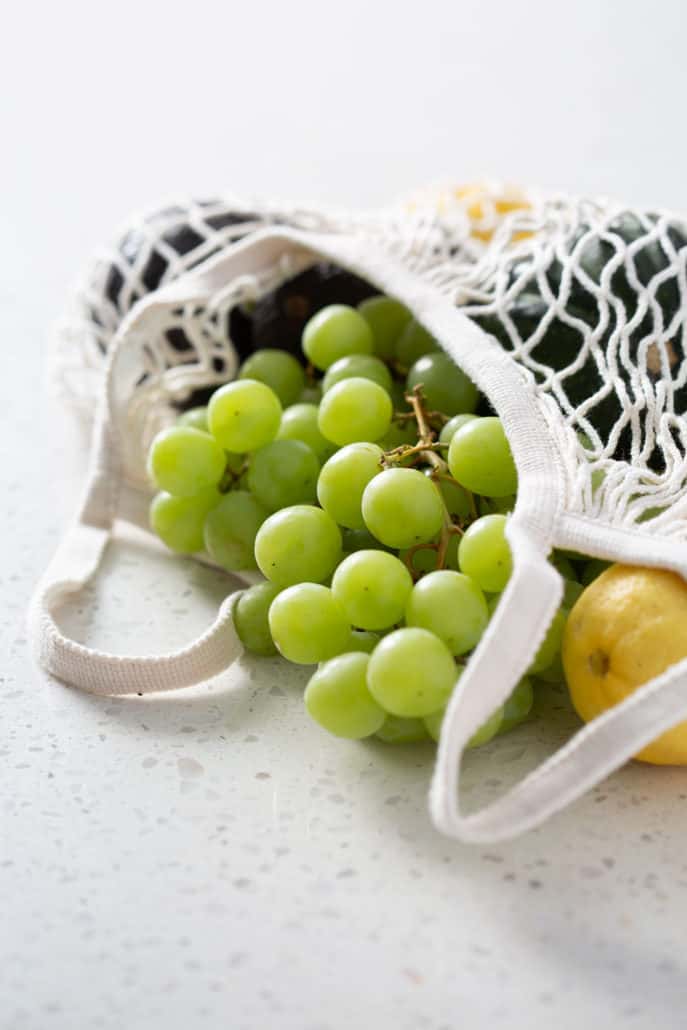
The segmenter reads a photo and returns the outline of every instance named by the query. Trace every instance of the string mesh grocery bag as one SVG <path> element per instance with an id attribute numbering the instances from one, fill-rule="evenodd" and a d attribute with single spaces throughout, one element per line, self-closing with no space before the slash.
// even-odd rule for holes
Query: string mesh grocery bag
<path id="1" fill-rule="evenodd" d="M 443 724 L 430 798 L 432 818 L 440 831 L 465 841 L 482 842 L 512 838 L 565 806 L 687 715 L 687 662 L 680 662 L 579 731 L 562 748 L 497 800 L 477 812 L 462 813 L 459 792 L 462 754 L 471 737 L 526 672 L 561 601 L 563 582 L 547 558 L 554 546 L 616 561 L 667 568 L 687 577 L 687 357 L 685 352 L 687 224 L 669 213 L 626 208 L 607 201 L 451 191 L 422 195 L 400 208 L 363 216 L 224 202 L 175 204 L 130 226 L 117 245 L 93 265 L 58 336 L 53 369 L 72 405 L 93 416 L 91 465 L 82 505 L 34 597 L 30 619 L 32 640 L 42 667 L 65 682 L 95 693 L 122 694 L 178 689 L 209 678 L 226 668 L 242 650 L 232 625 L 233 596 L 224 602 L 213 625 L 197 640 L 174 654 L 117 658 L 66 638 L 54 618 L 58 606 L 96 572 L 116 517 L 146 526 L 150 489 L 144 469 L 149 440 L 198 392 L 233 377 L 238 363 L 231 319 L 241 306 L 265 297 L 318 262 L 329 261 L 404 303 L 486 395 L 503 422 L 518 470 L 517 503 L 506 527 L 514 568 L 500 603 L 451 698 Z"/>

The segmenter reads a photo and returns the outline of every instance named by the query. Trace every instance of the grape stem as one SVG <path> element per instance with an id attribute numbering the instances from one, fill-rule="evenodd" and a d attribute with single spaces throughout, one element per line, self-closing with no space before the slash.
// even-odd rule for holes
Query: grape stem
<path id="1" fill-rule="evenodd" d="M 402 444 L 386 452 L 385 457 L 392 459 L 391 463 L 393 464 L 393 459 L 404 460 L 414 455 L 422 454 L 444 446 L 444 444 L 419 442 L 414 445 Z"/>
<path id="2" fill-rule="evenodd" d="M 248 468 L 248 463 L 246 460 L 238 471 L 234 471 L 230 466 L 228 461 L 224 473 L 217 487 L 219 493 L 226 493 L 230 491 Z"/>
<path id="3" fill-rule="evenodd" d="M 409 416 L 414 417 L 418 428 L 418 443 L 412 446 L 400 446 L 384 455 L 384 461 L 404 460 L 413 455 L 424 455 L 428 464 L 432 466 L 431 478 L 436 482 L 443 509 L 443 523 L 438 543 L 422 543 L 410 548 L 405 555 L 405 560 L 411 574 L 416 579 L 418 575 L 413 563 L 415 552 L 424 549 L 437 551 L 437 569 L 444 569 L 446 561 L 446 556 L 451 535 L 455 533 L 462 533 L 462 529 L 454 525 L 439 486 L 439 480 L 450 481 L 459 485 L 451 475 L 446 461 L 436 451 L 448 445 L 436 441 L 436 434 L 430 423 L 431 416 L 438 416 L 445 422 L 446 418 L 442 413 L 425 411 L 424 398 L 420 383 L 404 397 L 411 406 Z M 471 494 L 472 505 L 474 509 L 474 499 Z"/>
<path id="4" fill-rule="evenodd" d="M 420 385 L 416 385 L 411 393 L 405 394 L 405 399 L 411 406 L 418 428 L 418 443 L 413 450 L 426 451 L 428 464 L 433 465 L 434 469 L 444 474 L 448 474 L 448 464 L 435 452 L 436 442 L 436 435 L 429 422 L 430 414 L 424 408 L 424 396 Z"/>
<path id="5" fill-rule="evenodd" d="M 430 417 L 435 416 L 446 419 L 440 412 L 429 412 L 425 410 L 421 384 L 417 384 L 410 393 L 405 394 L 405 399 L 411 406 L 411 412 L 397 414 L 395 418 L 405 421 L 411 419 L 415 420 L 418 428 L 418 442 L 413 445 L 402 444 L 385 453 L 382 460 L 384 464 L 391 465 L 416 455 L 426 455 L 426 461 L 443 474 L 448 474 L 448 465 L 435 451 L 445 448 L 446 445 L 437 441 L 435 432 L 430 425 Z"/>
<path id="6" fill-rule="evenodd" d="M 435 436 L 428 423 L 428 413 L 424 411 L 422 402 L 423 398 L 420 384 L 413 389 L 412 394 L 407 394 L 406 399 L 411 405 L 417 421 L 420 439 L 418 446 L 419 450 L 436 447 Z M 446 461 L 436 454 L 433 449 L 428 449 L 428 461 L 435 467 L 431 477 L 435 479 L 444 479 L 461 486 L 450 473 Z M 471 510 L 474 518 L 478 517 L 474 495 L 469 491 Z M 446 541 L 443 551 L 443 556 L 449 541 Z M 438 446 L 443 447 L 448 445 L 440 444 Z M 450 515 L 448 520 L 451 525 Z M 426 447 L 422 446 L 424 441 Z"/>
<path id="7" fill-rule="evenodd" d="M 438 552 L 440 546 L 435 543 L 419 543 L 406 550 L 404 557 L 404 561 L 409 570 L 414 581 L 418 580 L 422 574 L 415 568 L 413 560 L 416 553 L 422 550 L 429 550 Z"/>
<path id="8" fill-rule="evenodd" d="M 439 411 L 425 411 L 425 419 L 429 422 L 438 422 L 441 428 L 449 421 L 449 417 Z M 402 423 L 416 419 L 415 411 L 406 411 L 394 412 L 393 419 L 395 422 Z M 441 446 L 448 446 L 448 444 L 441 444 Z"/>

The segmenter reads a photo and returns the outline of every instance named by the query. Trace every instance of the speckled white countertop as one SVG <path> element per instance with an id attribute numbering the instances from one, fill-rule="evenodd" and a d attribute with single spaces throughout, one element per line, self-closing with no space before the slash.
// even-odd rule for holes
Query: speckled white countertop
<path id="1" fill-rule="evenodd" d="M 300 695 L 306 674 L 275 660 L 243 660 L 218 679 L 193 691 L 149 699 L 101 700 L 47 681 L 28 656 L 24 620 L 29 594 L 53 550 L 74 498 L 60 413 L 44 403 L 41 383 L 45 332 L 80 261 L 128 210 L 179 188 L 207 192 L 220 187 L 352 203 L 376 201 L 446 171 L 459 178 L 501 171 L 514 179 L 683 206 L 687 144 L 673 130 L 684 122 L 685 71 L 677 51 L 685 14 L 678 0 L 666 0 L 647 37 L 645 6 L 632 0 L 619 5 L 580 0 L 566 22 L 564 46 L 555 6 L 534 0 L 527 9 L 474 2 L 423 5 L 425 19 L 400 20 L 400 8 L 351 2 L 335 48 L 325 45 L 331 12 L 296 2 L 270 14 L 200 3 L 182 16 L 162 7 L 122 1 L 106 30 L 84 2 L 45 9 L 39 34 L 30 4 L 12 15 L 21 38 L 3 59 L 4 95 L 17 98 L 2 138 L 15 141 L 0 171 L 3 237 L 0 253 L 0 520 L 0 1030 L 459 1030 L 604 1027 L 680 1030 L 687 1024 L 687 771 L 630 766 L 541 830 L 498 848 L 466 848 L 440 838 L 425 810 L 432 750 L 337 742 L 305 719 Z M 230 581 L 129 534 L 117 542 L 98 581 L 64 615 L 79 638 L 120 652 L 177 646 L 206 625 Z M 539 720 L 469 757 L 466 785 L 470 803 L 481 804 L 564 739 L 575 723 L 560 691 L 541 698 Z M 292 61 L 281 45 L 297 14 L 305 61 Z M 380 58 L 391 53 L 402 75 L 380 76 Z M 261 39 L 259 77 L 254 48 L 233 46 L 240 40 Z"/>
<path id="2" fill-rule="evenodd" d="M 300 697 L 306 673 L 277 660 L 246 659 L 202 689 L 152 698 L 100 699 L 46 681 L 29 660 L 23 620 L 28 594 L 56 541 L 65 505 L 64 457 L 50 408 L 31 415 L 24 400 L 39 377 L 40 353 L 29 349 L 1 362 L 21 391 L 5 390 L 1 555 L 3 668 L 0 695 L 0 897 L 1 1030 L 44 1028 L 203 1028 L 335 1030 L 352 1027 L 441 1030 L 458 1027 L 596 1026 L 683 1027 L 687 985 L 683 943 L 687 906 L 687 772 L 632 766 L 544 828 L 512 844 L 472 850 L 443 839 L 432 829 L 425 809 L 432 749 L 337 742 L 305 718 Z M 177 646 L 200 631 L 231 584 L 226 577 L 186 560 L 173 558 L 130 533 L 114 544 L 100 579 L 65 612 L 64 623 L 83 640 L 121 652 Z M 539 721 L 470 756 L 466 785 L 471 803 L 481 803 L 542 757 L 575 725 L 561 691 L 542 696 Z"/>

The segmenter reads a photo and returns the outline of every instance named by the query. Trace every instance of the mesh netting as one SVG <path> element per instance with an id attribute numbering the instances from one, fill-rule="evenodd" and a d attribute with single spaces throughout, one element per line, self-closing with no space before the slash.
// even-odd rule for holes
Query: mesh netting
<path id="1" fill-rule="evenodd" d="M 254 231 L 271 223 L 267 213 L 256 213 L 237 201 L 181 201 L 136 218 L 112 245 L 100 253 L 79 284 L 72 307 L 59 326 L 53 351 L 52 381 L 70 403 L 87 417 L 91 417 L 106 354 L 113 336 L 124 317 L 143 296 L 175 279 L 204 260 Z M 171 323 L 167 333 L 156 342 L 160 360 L 169 368 L 191 362 L 199 344 L 198 333 L 192 330 L 189 336 L 184 325 Z M 234 354 L 225 333 L 215 333 L 213 353 L 209 361 L 201 360 L 200 365 L 208 371 L 227 372 L 234 366 Z"/>
<path id="2" fill-rule="evenodd" d="M 445 263 L 429 270 L 429 277 L 500 343 L 532 378 L 542 411 L 561 452 L 567 480 L 566 510 L 595 517 L 602 513 L 614 525 L 634 525 L 653 519 L 670 525 L 670 533 L 683 534 L 686 528 L 680 512 L 687 475 L 687 435 L 684 416 L 687 405 L 687 365 L 685 354 L 687 232 L 682 222 L 670 215 L 626 209 L 598 203 L 565 201 L 544 202 L 539 208 L 510 214 L 481 259 L 471 266 Z"/>
<path id="3" fill-rule="evenodd" d="M 176 203 L 136 220 L 91 269 L 60 332 L 56 364 L 59 380 L 74 404 L 90 412 L 105 353 L 118 326 L 137 300 L 256 231 L 269 225 L 361 234 L 434 286 L 495 337 L 530 377 L 566 470 L 567 509 L 623 525 L 638 525 L 650 519 L 675 535 L 685 533 L 680 502 L 685 492 L 687 441 L 683 414 L 687 407 L 687 368 L 684 345 L 687 233 L 681 220 L 667 214 L 625 209 L 607 203 L 565 199 L 536 199 L 498 187 L 434 190 L 419 194 L 403 207 L 365 216 L 243 204 L 235 199 Z M 126 402 L 128 477 L 143 483 L 143 452 L 152 434 L 170 417 L 175 405 L 232 377 L 239 357 L 257 346 L 274 345 L 269 317 L 256 337 L 255 304 L 274 304 L 275 291 L 304 270 L 285 259 L 262 276 L 247 275 L 231 283 L 208 304 L 171 309 L 155 338 L 141 341 L 139 373 Z M 359 279 L 355 289 L 330 268 L 331 290 L 318 293 L 321 305 L 339 299 L 356 302 L 367 294 Z M 292 304 L 295 340 L 307 314 L 296 291 L 282 298 L 280 331 Z M 313 297 L 313 281 L 301 293 Z"/>
<path id="4" fill-rule="evenodd" d="M 361 231 L 381 245 L 393 240 L 397 256 L 413 267 L 424 266 L 428 254 L 474 259 L 479 240 L 470 236 L 470 221 L 464 212 L 459 215 L 461 230 L 457 233 L 455 216 L 450 227 L 422 205 L 415 215 L 404 209 L 363 216 L 289 209 L 275 205 L 247 205 L 233 198 L 224 200 L 176 202 L 131 222 L 114 244 L 100 254 L 80 284 L 71 309 L 58 328 L 52 356 L 51 380 L 63 397 L 86 418 L 91 419 L 106 357 L 115 333 L 137 301 L 261 229 L 279 226 L 338 233 Z M 233 378 L 238 360 L 259 346 L 283 346 L 298 353 L 302 326 L 317 308 L 333 302 L 356 303 L 376 292 L 368 283 L 324 261 L 310 271 L 287 257 L 260 275 L 244 275 L 230 283 L 207 303 L 170 308 L 157 320 L 155 335 L 140 338 L 135 371 L 130 373 L 120 391 L 123 455 L 127 479 L 142 487 L 146 485 L 145 452 L 153 435 L 173 418 L 179 405 L 202 402 L 217 385 Z M 482 225 L 488 226 L 493 214 L 488 204 L 481 213 Z M 410 220 L 415 230 L 408 235 L 405 223 Z"/>
<path id="5" fill-rule="evenodd" d="M 258 346 L 296 347 L 304 321 L 315 307 L 337 300 L 356 303 L 377 285 L 407 304 L 475 380 L 504 422 L 518 470 L 519 493 L 506 529 L 514 567 L 500 603 L 462 675 L 444 718 L 431 797 L 433 820 L 446 833 L 474 842 L 506 839 L 536 824 L 571 801 L 687 715 L 687 660 L 678 663 L 590 724 L 520 784 L 478 813 L 462 816 L 457 792 L 462 751 L 493 710 L 504 703 L 531 663 L 561 600 L 562 579 L 546 561 L 552 547 L 571 548 L 607 559 L 669 568 L 687 578 L 687 366 L 685 350 L 687 226 L 674 215 L 585 200 L 538 198 L 496 188 L 430 190 L 397 209 L 366 215 L 302 211 L 230 201 L 179 203 L 136 221 L 88 273 L 54 346 L 53 375 L 73 406 L 92 418 L 99 393 L 88 487 L 78 520 L 68 531 L 32 605 L 31 634 L 40 662 L 60 679 L 96 693 L 141 693 L 187 686 L 222 672 L 240 653 L 228 597 L 212 626 L 193 643 L 170 655 L 120 658 L 90 649 L 62 635 L 54 610 L 96 572 L 118 515 L 146 524 L 145 456 L 151 435 L 185 406 L 234 375 L 239 357 Z"/>

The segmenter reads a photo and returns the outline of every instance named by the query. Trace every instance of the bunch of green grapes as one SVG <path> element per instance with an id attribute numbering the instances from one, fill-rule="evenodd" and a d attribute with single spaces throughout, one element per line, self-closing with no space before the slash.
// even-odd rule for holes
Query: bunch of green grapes
<path id="1" fill-rule="evenodd" d="M 217 564 L 232 572 L 259 570 L 265 580 L 241 593 L 235 607 L 235 628 L 247 651 L 262 655 L 280 654 L 296 664 L 317 665 L 304 694 L 308 713 L 332 734 L 349 738 L 376 736 L 388 742 L 438 739 L 443 715 L 467 658 L 480 641 L 511 574 L 511 557 L 505 531 L 517 490 L 516 470 L 502 424 L 496 416 L 475 414 L 482 401 L 475 386 L 399 301 L 378 295 L 355 308 L 332 304 L 314 315 L 303 330 L 303 361 L 277 348 L 258 350 L 241 365 L 237 379 L 216 390 L 207 407 L 190 410 L 154 439 L 148 457 L 149 475 L 159 491 L 150 508 L 151 527 L 170 548 L 183 554 L 205 550 Z M 566 612 L 582 589 L 576 568 L 567 557 L 555 557 L 567 581 L 565 599 L 527 675 L 471 741 L 477 746 L 526 719 L 533 704 L 532 677 L 561 679 L 559 651 Z"/>

